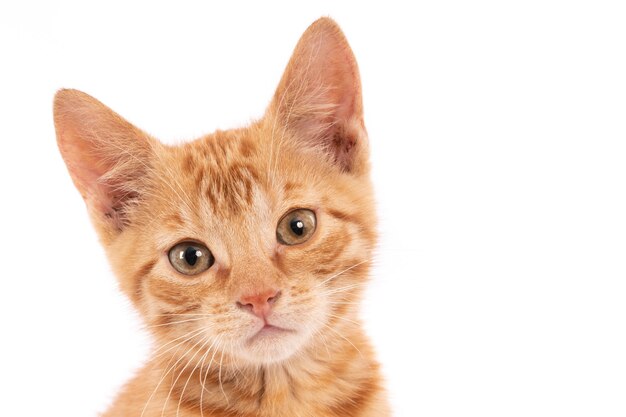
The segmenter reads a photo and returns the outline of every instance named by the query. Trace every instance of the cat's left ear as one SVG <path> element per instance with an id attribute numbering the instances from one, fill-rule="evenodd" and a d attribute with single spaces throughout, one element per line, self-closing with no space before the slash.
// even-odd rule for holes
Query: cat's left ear
<path id="1" fill-rule="evenodd" d="M 367 136 L 364 124 L 359 70 L 353 53 L 339 26 L 331 18 L 321 18 L 312 24 L 301 37 L 288 64 L 268 110 L 268 115 L 280 125 L 288 130 L 301 144 L 316 149 L 330 162 L 344 172 L 360 174 L 368 171 L 368 153 Z"/>
<path id="2" fill-rule="evenodd" d="M 132 209 L 141 199 L 146 187 L 146 178 L 149 173 L 157 141 L 153 139 L 94 98 L 80 91 L 67 89 L 61 90 L 56 94 L 54 102 L 54 120 L 59 148 L 75 185 L 85 201 L 93 222 L 104 241 L 122 231 L 129 223 Z"/>

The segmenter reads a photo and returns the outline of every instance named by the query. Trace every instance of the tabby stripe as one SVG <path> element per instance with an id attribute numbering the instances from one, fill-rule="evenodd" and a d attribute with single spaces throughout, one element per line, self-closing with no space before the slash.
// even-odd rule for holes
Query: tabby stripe
<path id="1" fill-rule="evenodd" d="M 131 297 L 134 302 L 138 302 L 141 298 L 143 291 L 142 292 L 143 282 L 144 278 L 150 274 L 156 264 L 156 260 L 152 260 L 142 265 L 134 275 L 134 290 Z"/>

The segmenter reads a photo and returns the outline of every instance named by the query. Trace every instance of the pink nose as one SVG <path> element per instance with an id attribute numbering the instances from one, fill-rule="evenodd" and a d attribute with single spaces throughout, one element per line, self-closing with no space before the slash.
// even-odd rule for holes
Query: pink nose
<path id="1" fill-rule="evenodd" d="M 246 310 L 263 319 L 268 315 L 271 310 L 272 305 L 277 301 L 281 294 L 281 292 L 277 290 L 271 289 L 241 296 L 235 304 L 240 308 Z"/>

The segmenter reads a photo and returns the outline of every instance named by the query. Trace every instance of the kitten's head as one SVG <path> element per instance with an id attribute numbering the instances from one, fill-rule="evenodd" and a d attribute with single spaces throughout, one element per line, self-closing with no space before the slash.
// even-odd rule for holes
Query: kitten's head
<path id="1" fill-rule="evenodd" d="M 161 342 L 181 343 L 199 350 L 224 350 L 250 363 L 266 363 L 284 360 L 322 336 L 333 337 L 360 295 L 375 242 L 375 223 L 368 162 L 367 138 L 363 122 L 360 80 L 352 52 L 338 26 L 330 19 L 319 19 L 302 35 L 264 118 L 248 127 L 214 133 L 177 147 L 164 145 L 132 125 L 92 97 L 75 90 L 60 90 L 55 98 L 54 115 L 59 147 L 74 182 L 86 202 L 91 217 L 122 287 Z"/>

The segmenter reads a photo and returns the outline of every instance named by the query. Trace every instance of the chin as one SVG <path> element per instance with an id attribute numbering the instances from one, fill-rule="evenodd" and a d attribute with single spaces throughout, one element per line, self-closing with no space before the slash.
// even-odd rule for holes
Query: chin
<path id="1" fill-rule="evenodd" d="M 292 330 L 287 330 L 271 326 L 271 327 L 262 329 L 252 336 L 243 341 L 240 347 L 237 351 L 238 356 L 247 362 L 254 365 L 263 365 L 276 363 L 285 361 L 295 355 L 306 342 L 308 337 L 299 332 Z"/>

